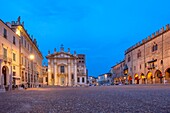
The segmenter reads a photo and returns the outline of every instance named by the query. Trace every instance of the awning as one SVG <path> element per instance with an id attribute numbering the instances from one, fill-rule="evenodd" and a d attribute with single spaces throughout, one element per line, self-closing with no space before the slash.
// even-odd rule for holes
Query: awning
<path id="1" fill-rule="evenodd" d="M 21 79 L 21 77 L 15 76 L 11 76 L 15 79 Z"/>
<path id="2" fill-rule="evenodd" d="M 157 61 L 157 59 L 153 59 L 153 60 L 146 62 L 148 63 L 152 63 Z"/>

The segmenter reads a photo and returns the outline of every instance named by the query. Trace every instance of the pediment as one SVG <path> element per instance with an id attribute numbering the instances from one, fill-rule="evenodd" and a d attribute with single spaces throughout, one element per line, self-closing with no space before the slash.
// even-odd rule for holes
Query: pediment
<path id="1" fill-rule="evenodd" d="M 46 57 L 49 58 L 75 58 L 77 57 L 69 53 L 62 52 L 59 52 L 52 54 Z"/>

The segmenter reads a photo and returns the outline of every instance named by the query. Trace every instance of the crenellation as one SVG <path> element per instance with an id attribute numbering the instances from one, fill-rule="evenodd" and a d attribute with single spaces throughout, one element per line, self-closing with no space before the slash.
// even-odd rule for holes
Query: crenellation
<path id="1" fill-rule="evenodd" d="M 152 36 L 153 39 L 155 37 L 155 33 L 153 33 Z"/>
<path id="2" fill-rule="evenodd" d="M 143 42 L 139 42 L 129 48 L 125 51 L 125 62 L 128 68 L 127 69 L 127 70 L 123 69 L 122 71 L 125 72 L 127 71 L 127 74 L 125 75 L 118 72 L 117 75 L 121 75 L 116 77 L 115 76 L 115 80 L 122 80 L 122 84 L 125 80 L 127 80 L 129 84 L 147 84 L 166 83 L 170 83 L 170 66 L 168 63 L 164 63 L 164 62 L 168 62 L 170 61 L 170 57 L 167 55 L 170 54 L 166 51 L 170 51 L 165 48 L 170 45 L 168 45 L 169 43 L 169 35 L 170 31 L 169 30 L 170 28 L 168 23 L 166 26 L 166 31 L 164 27 L 163 27 L 151 35 L 146 38 L 141 41 Z M 116 64 L 116 66 L 112 67 L 114 72 L 116 69 L 117 71 L 116 67 L 120 64 Z M 164 44 L 164 47 L 162 47 L 162 44 Z M 139 47 L 141 48 L 139 52 Z"/>
<path id="3" fill-rule="evenodd" d="M 160 35 L 159 34 L 159 30 L 157 31 L 156 32 L 156 36 Z"/>
<path id="4" fill-rule="evenodd" d="M 166 30 L 169 30 L 170 28 L 168 23 L 166 26 Z"/>
<path id="5" fill-rule="evenodd" d="M 160 33 L 163 33 L 164 32 L 164 28 L 163 26 L 160 30 Z"/>

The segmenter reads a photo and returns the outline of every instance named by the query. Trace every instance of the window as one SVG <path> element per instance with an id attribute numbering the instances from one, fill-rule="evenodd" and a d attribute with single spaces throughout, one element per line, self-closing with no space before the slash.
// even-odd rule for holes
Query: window
<path id="1" fill-rule="evenodd" d="M 25 49 L 26 47 L 26 39 L 25 41 Z"/>
<path id="2" fill-rule="evenodd" d="M 139 50 L 138 49 L 137 58 L 140 58 L 141 56 L 141 51 Z"/>
<path id="3" fill-rule="evenodd" d="M 63 73 L 65 72 L 64 67 L 65 66 L 60 66 L 60 72 Z"/>
<path id="4" fill-rule="evenodd" d="M 21 35 L 21 43 L 23 46 L 23 37 Z"/>
<path id="5" fill-rule="evenodd" d="M 74 74 L 72 74 L 72 79 L 74 79 Z"/>
<path id="6" fill-rule="evenodd" d="M 7 31 L 4 27 L 4 38 L 7 38 Z"/>
<path id="7" fill-rule="evenodd" d="M 134 66 L 134 70 L 136 70 L 136 66 Z"/>
<path id="8" fill-rule="evenodd" d="M 13 72 L 13 76 L 16 76 L 16 72 Z"/>
<path id="9" fill-rule="evenodd" d="M 159 50 L 158 49 L 158 45 L 154 42 L 153 46 L 152 47 L 152 52 Z"/>
<path id="10" fill-rule="evenodd" d="M 3 49 L 4 54 L 3 55 L 6 60 L 7 58 L 7 50 L 8 49 L 4 48 Z"/>
<path id="11" fill-rule="evenodd" d="M 16 55 L 17 54 L 13 53 L 13 61 L 16 61 Z"/>
<path id="12" fill-rule="evenodd" d="M 28 45 L 28 52 L 29 50 L 29 43 Z"/>
<path id="13" fill-rule="evenodd" d="M 24 72 L 22 72 L 22 80 L 24 83 Z"/>
<path id="14" fill-rule="evenodd" d="M 13 70 L 15 70 L 15 66 L 13 66 Z"/>
<path id="15" fill-rule="evenodd" d="M 28 82 L 27 72 L 26 74 L 25 72 L 25 81 Z"/>
<path id="16" fill-rule="evenodd" d="M 85 80 L 84 81 L 84 76 L 82 79 L 83 84 Z"/>
<path id="17" fill-rule="evenodd" d="M 16 44 L 14 35 L 13 37 L 13 44 L 15 45 Z"/>
<path id="18" fill-rule="evenodd" d="M 21 62 L 23 66 L 23 57 L 21 57 Z"/>
<path id="19" fill-rule="evenodd" d="M 128 57 L 128 62 L 130 62 L 131 58 L 129 54 Z"/>
<path id="20" fill-rule="evenodd" d="M 80 82 L 80 78 L 78 76 L 77 82 Z"/>
<path id="21" fill-rule="evenodd" d="M 48 82 L 48 77 L 46 77 L 46 82 Z"/>
<path id="22" fill-rule="evenodd" d="M 27 61 L 25 57 L 25 67 L 27 65 Z"/>

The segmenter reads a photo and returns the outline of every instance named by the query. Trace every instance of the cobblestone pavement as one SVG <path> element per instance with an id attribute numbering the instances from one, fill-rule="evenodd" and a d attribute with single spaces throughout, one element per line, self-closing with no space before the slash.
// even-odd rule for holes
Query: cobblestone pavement
<path id="1" fill-rule="evenodd" d="M 145 113 L 170 113 L 170 85 L 128 85 L 124 86 L 108 86 L 88 87 L 66 88 L 57 87 L 39 88 L 16 91 L 12 91 L 3 93 L 0 93 L 0 113 L 115 113 L 133 113 L 131 112 L 138 113 L 138 112 Z"/>

